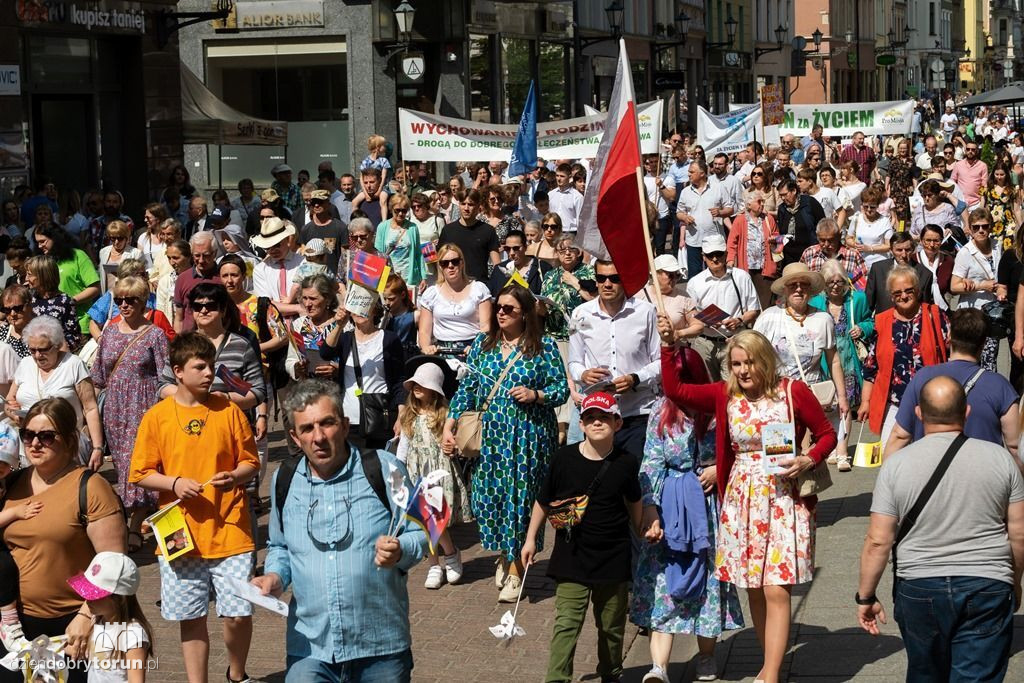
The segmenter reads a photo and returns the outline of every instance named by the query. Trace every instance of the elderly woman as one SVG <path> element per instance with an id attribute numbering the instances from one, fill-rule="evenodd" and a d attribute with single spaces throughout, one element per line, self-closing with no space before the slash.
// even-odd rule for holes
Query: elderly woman
<path id="1" fill-rule="evenodd" d="M 657 287 L 666 312 L 673 324 L 677 340 L 691 339 L 699 335 L 704 329 L 704 324 L 695 318 L 696 306 L 694 300 L 685 295 L 680 287 L 682 269 L 675 256 L 668 254 L 663 254 L 655 258 L 656 282 L 647 285 L 641 294 L 653 305 L 657 305 L 658 298 L 653 288 Z"/>
<path id="2" fill-rule="evenodd" d="M 897 265 L 890 272 L 886 282 L 894 307 L 875 316 L 875 336 L 863 365 L 864 380 L 860 406 L 857 415 L 859 421 L 869 420 L 869 426 L 872 431 L 881 435 L 881 443 L 886 443 L 892 430 L 900 401 L 907 385 L 920 367 L 938 364 L 947 361 L 948 318 L 938 307 L 920 300 L 918 274 L 912 266 Z"/>
<path id="3" fill-rule="evenodd" d="M 166 244 L 160 235 L 163 224 L 170 218 L 167 208 L 159 203 L 153 203 L 146 206 L 143 216 L 144 228 L 140 235 L 137 230 L 138 236 L 136 242 L 139 251 L 148 257 L 148 262 L 153 263 L 158 255 L 163 252 Z"/>
<path id="4" fill-rule="evenodd" d="M 865 294 L 853 288 L 843 267 L 836 259 L 828 259 L 823 264 L 820 272 L 825 284 L 824 292 L 813 297 L 810 302 L 811 307 L 827 312 L 833 319 L 836 344 L 844 374 L 844 382 L 849 406 L 854 407 L 860 403 L 863 378 L 861 355 L 867 353 L 867 344 L 874 334 L 874 319 L 868 307 Z M 837 463 L 839 471 L 850 471 L 851 467 L 848 456 L 847 439 L 845 435 L 839 443 L 834 456 L 830 456 L 829 461 Z M 850 432 L 852 414 L 848 412 L 839 419 L 845 420 L 845 429 L 840 431 L 847 436 Z M 831 378 L 832 367 L 823 358 L 822 371 L 826 378 Z"/>
<path id="5" fill-rule="evenodd" d="M 71 659 L 86 659 L 94 620 L 87 601 L 83 601 L 67 583 L 67 579 L 84 571 L 98 551 L 125 552 L 125 528 L 117 497 L 108 482 L 77 465 L 78 435 L 76 409 L 62 398 L 54 397 L 37 401 L 25 414 L 20 434 L 30 466 L 10 477 L 2 508 L 6 512 L 32 501 L 42 504 L 39 514 L 29 519 L 16 519 L 3 530 L 3 541 L 9 549 L 20 574 L 19 615 L 28 640 L 41 636 L 68 635 L 68 644 L 65 651 Z M 0 681 L 18 683 L 24 680 L 23 672 L 0 669 Z M 85 683 L 87 676 L 84 666 L 66 673 L 68 683 Z M 84 490 L 85 506 L 78 506 Z"/>
<path id="6" fill-rule="evenodd" d="M 30 291 L 26 286 L 15 284 L 7 287 L 0 295 L 0 311 L 6 315 L 6 322 L 0 326 L 0 342 L 4 342 L 13 348 L 19 358 L 24 358 L 30 355 L 23 334 L 24 328 L 35 316 L 32 304 L 32 296 Z"/>
<path id="7" fill-rule="evenodd" d="M 86 425 L 91 448 L 83 438 L 79 455 L 82 462 L 95 470 L 101 466 L 104 450 L 103 431 L 93 382 L 82 360 L 72 353 L 61 349 L 65 338 L 60 323 L 48 316 L 41 316 L 34 319 L 25 327 L 23 335 L 31 356 L 20 361 L 7 397 L 5 412 L 14 424 L 20 425 L 24 413 L 43 398 L 63 397 L 74 409 L 78 429 Z"/>
<path id="8" fill-rule="evenodd" d="M 884 260 L 889 252 L 889 239 L 894 231 L 888 216 L 882 216 L 879 210 L 880 203 L 885 199 L 884 194 L 876 188 L 870 186 L 860 194 L 860 209 L 851 220 L 847 238 L 847 245 L 860 251 L 869 270 L 873 264 Z"/>
<path id="9" fill-rule="evenodd" d="M 959 295 L 959 307 L 982 308 L 993 301 L 1005 301 L 1007 297 L 1007 286 L 998 283 L 998 271 L 1002 251 L 999 244 L 995 244 L 991 236 L 992 222 L 991 214 L 986 208 L 972 210 L 968 217 L 968 228 L 970 240 L 956 255 L 952 272 L 951 291 Z M 981 365 L 986 369 L 996 373 L 999 338 L 988 337 L 982 350 Z"/>
<path id="10" fill-rule="evenodd" d="M 110 400 L 104 401 L 102 422 L 105 438 L 117 475 L 117 492 L 129 517 L 128 549 L 130 553 L 139 550 L 143 543 L 140 528 L 145 516 L 156 507 L 157 495 L 128 482 L 128 478 L 137 430 L 146 411 L 156 403 L 159 384 L 159 374 L 168 360 L 168 340 L 166 334 L 146 318 L 146 302 L 151 293 L 146 279 L 138 275 L 129 275 L 118 280 L 113 289 L 114 301 L 120 314 L 119 321 L 104 328 L 90 375 L 96 387 L 104 391 Z"/>
<path id="11" fill-rule="evenodd" d="M 405 195 L 394 195 L 389 199 L 390 218 L 381 222 L 377 227 L 374 243 L 377 252 L 390 261 L 393 271 L 399 274 L 411 286 L 417 286 L 425 277 L 425 265 L 420 246 L 419 230 L 415 223 L 408 219 L 410 208 L 410 201 Z"/>
<path id="12" fill-rule="evenodd" d="M 56 261 L 51 256 L 35 256 L 26 261 L 26 283 L 33 292 L 32 308 L 35 316 L 49 316 L 57 320 L 64 328 L 64 339 L 69 349 L 74 350 L 79 347 L 81 340 L 81 332 L 77 317 L 75 304 L 70 296 L 59 290 L 60 276 Z"/>
<path id="13" fill-rule="evenodd" d="M 554 340 L 543 337 L 534 295 L 516 284 L 502 289 L 497 298 L 488 332 L 481 334 L 474 340 L 466 362 L 470 369 L 451 402 L 443 433 L 442 448 L 449 455 L 455 454 L 458 418 L 468 411 L 482 411 L 481 451 L 472 483 L 472 508 L 478 522 L 482 548 L 500 553 L 496 578 L 500 602 L 514 602 L 518 596 L 524 569 L 520 558 L 536 494 L 547 473 L 549 456 L 557 446 L 557 427 L 554 407 L 564 403 L 568 396 L 565 369 Z"/>
<path id="14" fill-rule="evenodd" d="M 549 212 L 541 219 L 542 239 L 538 242 L 528 245 L 527 255 L 535 257 L 541 262 L 545 262 L 556 269 L 559 265 L 558 243 L 562 236 L 563 225 L 560 215 L 554 212 Z"/>
<path id="15" fill-rule="evenodd" d="M 75 247 L 75 241 L 60 227 L 49 227 L 36 231 L 35 237 L 40 253 L 53 257 L 57 264 L 60 276 L 59 289 L 74 300 L 82 333 L 88 333 L 88 318 L 87 313 L 90 303 L 100 295 L 100 279 L 88 254 L 84 251 Z"/>
<path id="16" fill-rule="evenodd" d="M 782 296 L 782 301 L 763 312 L 754 323 L 754 329 L 762 334 L 772 345 L 779 357 L 778 372 L 783 377 L 802 380 L 805 384 L 812 385 L 826 381 L 826 375 L 823 371 L 823 360 L 830 369 L 840 416 L 849 413 L 844 371 L 836 346 L 834 319 L 825 312 L 810 306 L 810 299 L 824 290 L 824 281 L 820 273 L 812 272 L 803 262 L 786 265 L 781 277 L 772 284 L 772 293 Z"/>
<path id="17" fill-rule="evenodd" d="M 378 329 L 377 322 L 382 311 L 378 300 L 372 307 L 370 318 L 352 313 L 353 330 L 343 333 L 341 325 L 336 325 L 326 334 L 320 347 L 320 355 L 323 361 L 336 361 L 341 370 L 339 381 L 343 392 L 344 413 L 350 420 L 351 429 L 349 438 L 359 447 L 383 448 L 389 440 L 401 433 L 397 417 L 407 395 L 403 384 L 407 377 L 405 369 L 405 353 L 400 338 L 393 332 Z M 334 371 L 334 365 L 327 365 L 324 371 L 313 370 L 313 374 L 331 376 Z"/>
<path id="18" fill-rule="evenodd" d="M 113 220 L 106 226 L 106 234 L 110 244 L 100 249 L 99 264 L 101 270 L 100 283 L 101 292 L 106 292 L 117 281 L 117 273 L 120 263 L 126 259 L 134 259 L 141 260 L 143 256 L 140 250 L 131 246 L 129 241 L 131 236 L 128 224 L 119 220 Z"/>
<path id="19" fill-rule="evenodd" d="M 774 216 L 765 211 L 765 194 L 755 190 L 744 192 L 745 211 L 734 217 L 728 236 L 727 245 L 727 266 L 746 271 L 751 275 L 763 311 L 771 305 L 771 294 L 770 281 L 777 276 L 778 266 L 773 257 L 773 245 L 778 232 Z"/>
<path id="20" fill-rule="evenodd" d="M 730 372 L 727 380 L 709 384 L 691 384 L 680 381 L 678 366 L 680 350 L 674 346 L 671 322 L 666 316 L 659 316 L 658 328 L 662 338 L 662 378 L 666 397 L 685 410 L 715 415 L 716 456 L 713 478 L 722 507 L 716 545 L 716 579 L 746 589 L 752 618 L 763 653 L 763 666 L 755 678 L 766 683 L 777 683 L 788 643 L 791 620 L 791 594 L 793 585 L 813 581 L 816 497 L 800 497 L 799 476 L 817 467 L 836 446 L 836 435 L 813 392 L 802 382 L 780 376 L 773 344 L 756 331 L 744 330 L 731 337 L 726 349 Z M 795 423 L 795 444 L 801 444 L 809 433 L 811 446 L 775 464 L 783 470 L 778 474 L 769 474 L 763 459 L 762 429 L 772 423 Z"/>
<path id="21" fill-rule="evenodd" d="M 425 290 L 419 301 L 418 339 L 420 348 L 426 355 L 440 355 L 446 358 L 465 359 L 473 341 L 480 332 L 487 332 L 491 320 L 492 304 L 490 291 L 485 283 L 473 280 L 467 275 L 464 256 L 460 248 L 453 244 L 444 244 L 438 250 L 439 281 Z"/>
<path id="22" fill-rule="evenodd" d="M 300 284 L 300 300 L 306 313 L 292 321 L 292 331 L 302 339 L 306 354 L 300 361 L 303 376 L 334 378 L 338 367 L 337 362 L 325 361 L 320 357 L 320 351 L 325 345 L 327 337 L 347 322 L 349 316 L 337 300 L 335 284 L 326 275 L 316 274 L 304 278 Z"/>

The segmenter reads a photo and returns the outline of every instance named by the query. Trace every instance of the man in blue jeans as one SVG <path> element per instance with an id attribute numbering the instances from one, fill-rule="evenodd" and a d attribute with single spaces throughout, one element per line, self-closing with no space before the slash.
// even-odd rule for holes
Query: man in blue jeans
<path id="1" fill-rule="evenodd" d="M 1020 603 L 1022 571 L 1024 567 L 1024 482 L 1017 461 L 1003 447 L 981 440 L 966 437 L 912 526 L 899 543 L 894 592 L 894 611 L 908 656 L 907 682 L 966 681 L 1002 681 L 1006 672 L 1013 632 L 1013 614 Z M 902 524 L 954 440 L 961 436 L 968 412 L 964 388 L 949 376 L 939 376 L 924 384 L 916 412 L 924 427 L 924 437 L 890 456 L 882 464 L 873 495 L 870 524 L 862 553 L 859 588 L 855 597 L 860 625 L 873 636 L 879 633 L 878 622 L 886 623 L 886 614 L 875 592 Z"/>

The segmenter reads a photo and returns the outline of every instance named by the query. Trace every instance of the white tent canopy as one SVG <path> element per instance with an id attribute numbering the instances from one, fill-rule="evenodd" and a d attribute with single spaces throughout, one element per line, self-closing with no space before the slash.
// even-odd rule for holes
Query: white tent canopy
<path id="1" fill-rule="evenodd" d="M 185 144 L 248 145 L 287 145 L 288 127 L 286 122 L 268 121 L 249 116 L 234 109 L 216 97 L 187 66 L 181 66 L 182 101 L 182 119 Z"/>

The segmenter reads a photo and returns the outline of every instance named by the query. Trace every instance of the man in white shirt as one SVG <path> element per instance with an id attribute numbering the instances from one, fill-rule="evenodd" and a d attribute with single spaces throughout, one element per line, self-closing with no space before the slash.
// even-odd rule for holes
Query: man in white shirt
<path id="1" fill-rule="evenodd" d="M 294 225 L 290 222 L 274 217 L 266 220 L 262 223 L 260 233 L 251 240 L 253 245 L 266 250 L 267 256 L 253 268 L 253 290 L 256 295 L 270 298 L 283 315 L 290 317 L 300 315 L 305 312 L 301 304 L 289 302 L 293 279 L 303 261 L 302 257 L 293 250 L 292 246 L 296 233 Z"/>
<path id="2" fill-rule="evenodd" d="M 723 236 L 722 217 L 732 213 L 732 206 L 721 191 L 721 187 L 710 185 L 707 178 L 708 168 L 703 161 L 696 159 L 689 166 L 689 184 L 680 192 L 677 203 L 677 217 L 681 227 L 685 226 L 685 260 L 687 264 L 687 275 L 691 278 L 705 268 L 701 253 L 701 243 L 705 237 L 713 234 Z M 684 257 L 680 253 L 680 261 Z"/>
<path id="3" fill-rule="evenodd" d="M 654 246 L 656 254 L 667 253 L 669 236 L 671 233 L 673 245 L 679 237 L 673 234 L 671 218 L 669 214 L 669 207 L 664 195 L 663 180 L 656 176 L 658 158 L 658 154 L 649 154 L 644 156 L 644 164 L 645 174 L 643 178 L 648 201 L 655 205 L 657 212 L 657 224 L 654 228 Z"/>
<path id="4" fill-rule="evenodd" d="M 819 186 L 816 182 L 817 173 L 811 169 L 803 168 L 797 174 L 796 181 L 800 192 L 816 199 L 821 206 L 827 218 L 835 218 L 839 225 L 845 224 L 846 216 L 846 209 L 836 193 L 831 189 Z"/>
<path id="5" fill-rule="evenodd" d="M 952 106 L 947 105 L 944 113 L 940 119 L 940 123 L 944 136 L 947 141 L 952 139 L 953 134 L 956 130 L 958 123 L 958 118 L 954 112 Z"/>
<path id="6" fill-rule="evenodd" d="M 729 337 L 743 327 L 749 327 L 759 315 L 761 308 L 756 289 L 750 275 L 742 270 L 728 268 L 726 264 L 726 241 L 721 235 L 709 235 L 702 240 L 701 248 L 707 269 L 691 277 L 687 284 L 687 295 L 692 298 L 698 312 L 714 304 L 728 316 L 716 326 L 706 326 L 704 332 L 692 342 L 707 364 L 713 381 L 717 381 L 728 374 L 723 351 Z"/>
<path id="7" fill-rule="evenodd" d="M 572 234 L 577 233 L 579 215 L 582 208 L 583 196 L 573 186 L 571 182 L 572 174 L 571 167 L 567 164 L 560 164 L 556 169 L 556 187 L 548 191 L 548 197 L 550 210 L 560 215 L 564 232 Z"/>
<path id="8" fill-rule="evenodd" d="M 934 135 L 928 134 L 924 140 L 924 151 L 915 157 L 915 163 L 923 172 L 931 172 L 931 160 L 938 152 L 937 141 Z"/>
<path id="9" fill-rule="evenodd" d="M 615 434 L 615 444 L 639 458 L 643 457 L 647 421 L 656 397 L 655 390 L 660 377 L 660 344 L 655 307 L 638 297 L 627 298 L 616 268 L 613 262 L 598 260 L 595 265 L 595 278 L 598 288 L 598 297 L 579 306 L 571 314 L 569 346 L 569 373 L 572 379 L 583 386 L 583 393 L 600 390 L 616 393 L 623 418 L 623 427 Z"/>
<path id="10" fill-rule="evenodd" d="M 719 152 L 713 157 L 712 166 L 712 173 L 707 180 L 711 186 L 720 186 L 724 198 L 728 206 L 723 214 L 726 224 L 731 226 L 731 217 L 737 214 L 743 207 L 743 186 L 738 177 L 728 174 L 728 156 L 724 153 Z"/>

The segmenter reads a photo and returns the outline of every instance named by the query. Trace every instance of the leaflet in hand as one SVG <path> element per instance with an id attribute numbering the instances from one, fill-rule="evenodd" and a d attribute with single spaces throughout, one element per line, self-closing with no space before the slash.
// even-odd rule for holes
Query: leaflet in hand
<path id="1" fill-rule="evenodd" d="M 768 423 L 762 427 L 761 433 L 764 456 L 763 461 L 764 472 L 768 475 L 777 475 L 783 473 L 788 469 L 778 463 L 795 458 L 795 428 L 793 423 Z"/>
<path id="2" fill-rule="evenodd" d="M 226 582 L 230 591 L 235 595 L 255 605 L 272 611 L 284 617 L 288 617 L 289 607 L 286 603 L 270 595 L 263 595 L 258 587 L 234 577 L 218 573 L 219 578 Z"/>
<path id="3" fill-rule="evenodd" d="M 147 519 L 151 526 L 160 551 L 168 563 L 179 557 L 193 550 L 194 544 L 183 512 L 180 506 L 180 500 L 156 512 Z"/>
<path id="4" fill-rule="evenodd" d="M 716 327 L 729 317 L 724 311 L 714 304 L 711 304 L 695 314 L 695 317 L 705 325 L 711 327 Z"/>

